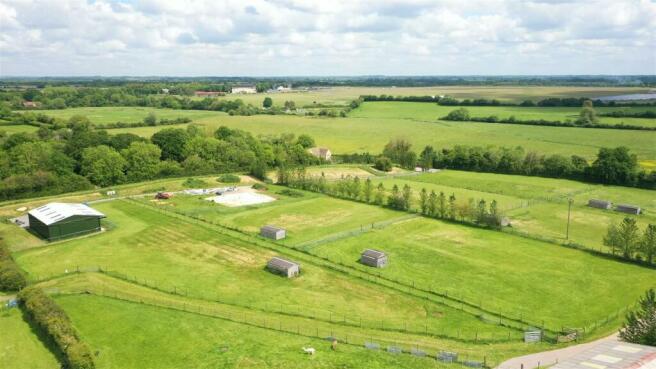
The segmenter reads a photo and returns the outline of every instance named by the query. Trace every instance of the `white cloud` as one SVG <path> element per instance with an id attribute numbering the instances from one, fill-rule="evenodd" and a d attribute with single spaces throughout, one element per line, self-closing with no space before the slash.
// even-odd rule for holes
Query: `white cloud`
<path id="1" fill-rule="evenodd" d="M 299 75 L 322 74 L 648 74 L 656 74 L 656 3 L 648 0 L 548 1 L 493 0 L 443 1 L 419 0 L 394 1 L 304 0 L 196 0 L 182 1 L 138 0 L 130 1 L 88 0 L 0 0 L 0 75 Z"/>

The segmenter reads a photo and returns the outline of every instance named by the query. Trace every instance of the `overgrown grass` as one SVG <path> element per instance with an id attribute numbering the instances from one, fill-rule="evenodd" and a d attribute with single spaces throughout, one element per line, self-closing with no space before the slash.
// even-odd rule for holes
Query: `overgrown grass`
<path id="1" fill-rule="evenodd" d="M 318 246 L 313 252 L 347 263 L 356 264 L 360 254 L 366 248 L 378 249 L 389 253 L 389 266 L 379 271 L 384 276 L 448 293 L 513 316 L 521 316 L 530 321 L 543 321 L 548 326 L 583 327 L 635 302 L 644 290 L 656 285 L 656 270 L 608 260 L 579 251 L 492 231 L 453 225 L 427 219 L 414 219 L 361 235 Z"/>

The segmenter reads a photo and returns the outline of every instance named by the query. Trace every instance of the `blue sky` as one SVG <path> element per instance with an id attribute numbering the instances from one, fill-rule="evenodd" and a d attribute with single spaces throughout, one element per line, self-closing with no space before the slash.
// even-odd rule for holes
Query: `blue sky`
<path id="1" fill-rule="evenodd" d="M 168 1 L 0 0 L 0 76 L 125 75 L 225 76 L 306 75 L 455 75 L 596 74 L 656 74 L 656 1 L 598 1 L 412 0 L 404 1 L 210 0 Z"/>

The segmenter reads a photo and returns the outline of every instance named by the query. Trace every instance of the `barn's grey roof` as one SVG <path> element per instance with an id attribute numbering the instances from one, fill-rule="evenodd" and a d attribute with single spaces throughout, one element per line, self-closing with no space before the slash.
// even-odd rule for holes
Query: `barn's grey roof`
<path id="1" fill-rule="evenodd" d="M 32 210 L 28 213 L 46 225 L 50 225 L 73 216 L 105 217 L 104 214 L 86 205 L 77 203 L 49 203 L 47 204 Z"/>
<path id="2" fill-rule="evenodd" d="M 607 205 L 605 206 L 613 204 L 610 201 L 598 199 L 590 199 L 589 202 L 589 204 L 592 204 Z"/>
<path id="3" fill-rule="evenodd" d="M 274 257 L 266 264 L 270 267 L 280 270 L 289 270 L 287 269 L 300 265 L 298 264 L 281 258 L 275 257 Z"/>
<path id="4" fill-rule="evenodd" d="M 262 227 L 261 230 L 275 232 L 285 229 L 271 225 L 266 225 Z"/>
<path id="5" fill-rule="evenodd" d="M 363 256 L 370 257 L 376 259 L 378 259 L 386 256 L 384 252 L 372 249 L 366 249 L 362 254 Z"/>

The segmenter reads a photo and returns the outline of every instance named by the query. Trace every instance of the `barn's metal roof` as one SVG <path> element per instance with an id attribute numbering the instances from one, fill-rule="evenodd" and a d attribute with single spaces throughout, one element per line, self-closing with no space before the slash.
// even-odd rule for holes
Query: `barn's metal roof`
<path id="1" fill-rule="evenodd" d="M 617 207 L 618 208 L 626 209 L 639 210 L 640 208 L 640 206 L 629 204 L 618 204 Z"/>
<path id="2" fill-rule="evenodd" d="M 274 268 L 278 270 L 283 270 L 285 271 L 295 266 L 299 266 L 299 264 L 283 259 L 276 257 L 272 257 L 267 264 L 270 268 Z"/>
<path id="3" fill-rule="evenodd" d="M 376 259 L 378 259 L 386 256 L 384 252 L 372 249 L 366 249 L 362 254 L 363 256 L 370 257 Z"/>
<path id="4" fill-rule="evenodd" d="M 47 204 L 32 210 L 28 213 L 46 225 L 50 225 L 68 218 L 75 216 L 105 217 L 104 214 L 86 205 L 77 203 L 49 203 Z"/>

